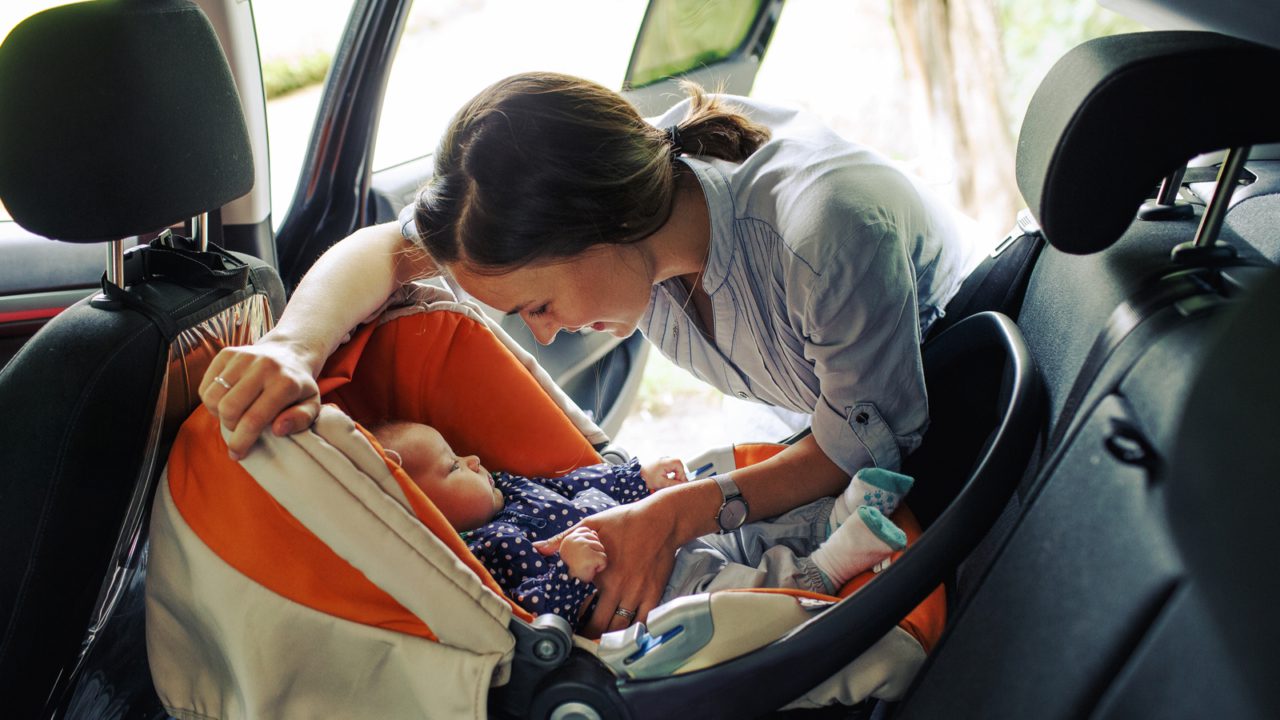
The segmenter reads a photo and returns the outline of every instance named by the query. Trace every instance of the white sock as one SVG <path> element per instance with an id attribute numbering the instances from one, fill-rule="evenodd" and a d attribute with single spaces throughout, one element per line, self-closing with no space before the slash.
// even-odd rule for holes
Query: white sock
<path id="1" fill-rule="evenodd" d="M 849 522 L 842 523 L 809 557 L 837 590 L 852 577 L 872 567 L 895 551 L 906 547 L 906 534 L 875 507 L 862 506 L 857 508 Z"/>
<path id="2" fill-rule="evenodd" d="M 863 468 L 854 475 L 848 487 L 836 500 L 829 518 L 830 527 L 834 530 L 850 517 L 857 508 L 864 505 L 875 507 L 887 516 L 892 514 L 914 483 L 913 477 L 879 468 Z"/>

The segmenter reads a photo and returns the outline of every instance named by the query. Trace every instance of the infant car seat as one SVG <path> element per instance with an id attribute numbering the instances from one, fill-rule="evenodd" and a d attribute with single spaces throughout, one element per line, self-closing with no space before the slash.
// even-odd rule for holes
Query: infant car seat
<path id="1" fill-rule="evenodd" d="M 575 703 L 609 714 L 656 718 L 667 711 L 648 700 L 633 706 L 618 693 L 667 680 L 612 671 L 597 656 L 617 632 L 597 643 L 570 635 L 555 616 L 534 617 L 508 600 L 433 505 L 359 425 L 393 418 L 424 422 L 437 427 L 459 453 L 481 455 L 487 467 L 531 475 L 552 475 L 598 461 L 602 434 L 539 370 L 535 362 L 478 310 L 431 286 L 416 286 L 413 307 L 391 311 L 360 331 L 331 358 L 319 381 L 325 406 L 313 429 L 284 438 L 267 436 L 238 464 L 228 458 L 217 420 L 199 408 L 180 431 L 153 510 L 151 563 L 148 575 L 148 653 L 156 686 L 168 711 L 178 717 L 485 717 L 489 712 L 543 717 Z M 681 599 L 653 611 L 649 625 L 659 627 L 663 617 L 697 617 L 715 632 L 680 659 L 664 661 L 672 677 L 715 679 L 705 670 L 749 655 L 809 621 L 838 599 L 791 591 L 728 592 Z M 920 606 L 882 626 L 853 663 L 835 653 L 837 676 L 798 702 L 803 706 L 901 695 L 942 629 L 945 598 L 935 579 Z M 895 517 L 914 540 L 920 530 L 907 509 Z M 744 446 L 738 461 L 746 463 L 765 449 Z M 774 705 L 783 705 L 823 679 L 821 675 Z M 871 572 L 850 582 L 846 595 L 869 581 Z"/>

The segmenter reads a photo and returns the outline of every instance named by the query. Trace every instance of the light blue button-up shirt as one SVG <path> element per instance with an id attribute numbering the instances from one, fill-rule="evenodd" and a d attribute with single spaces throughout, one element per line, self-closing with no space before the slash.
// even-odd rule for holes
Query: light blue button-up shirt
<path id="1" fill-rule="evenodd" d="M 903 454 L 918 446 L 929 421 L 919 346 L 922 330 L 938 315 L 983 254 L 972 225 L 870 149 L 843 140 L 806 113 L 732 97 L 754 120 L 771 128 L 773 138 L 740 164 L 713 159 L 682 158 L 700 182 L 707 200 L 712 234 L 708 262 L 700 282 L 711 298 L 714 322 L 713 339 L 698 331 L 684 285 L 676 278 L 655 286 L 639 329 L 672 361 L 723 392 L 812 415 L 813 434 L 821 449 L 848 474 L 870 465 L 897 469 Z M 686 100 L 654 122 L 659 128 L 675 124 L 688 108 Z"/>
<path id="2" fill-rule="evenodd" d="M 686 289 L 678 278 L 655 285 L 639 329 L 667 358 L 723 392 L 812 416 L 813 433 L 821 449 L 849 475 L 868 465 L 898 469 L 902 455 L 920 444 L 928 419 L 919 339 L 997 238 L 981 241 L 972 224 L 878 154 L 842 139 L 807 113 L 736 97 L 727 99 L 772 131 L 772 138 L 742 163 L 687 157 L 681 159 L 697 176 L 707 201 L 712 233 L 707 265 L 700 280 L 711 299 L 714 320 L 713 339 L 698 330 Z M 658 128 L 673 125 L 688 111 L 686 100 L 653 122 Z M 404 237 L 417 240 L 411 205 L 399 214 Z"/>

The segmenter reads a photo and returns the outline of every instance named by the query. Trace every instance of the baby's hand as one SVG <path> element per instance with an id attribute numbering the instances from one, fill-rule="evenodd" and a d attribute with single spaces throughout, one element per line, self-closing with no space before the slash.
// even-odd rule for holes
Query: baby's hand
<path id="1" fill-rule="evenodd" d="M 686 482 L 687 478 L 684 463 L 679 459 L 667 457 L 662 457 L 641 466 L 641 476 L 651 493 L 669 487 Z"/>
<path id="2" fill-rule="evenodd" d="M 561 558 L 568 568 L 571 576 L 585 582 L 592 582 L 596 574 L 604 570 L 607 565 L 607 558 L 603 545 L 595 531 L 585 526 L 578 526 L 569 532 L 561 541 L 559 547 Z"/>

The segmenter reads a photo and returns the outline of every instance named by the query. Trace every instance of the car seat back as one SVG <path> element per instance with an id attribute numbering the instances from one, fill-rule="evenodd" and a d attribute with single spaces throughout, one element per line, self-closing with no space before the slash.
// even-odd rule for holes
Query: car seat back
<path id="1" fill-rule="evenodd" d="M 1028 111 L 1019 145 L 1019 183 L 1049 242 L 1033 271 L 1019 322 L 1033 356 L 1044 372 L 1048 431 L 1037 461 L 1027 468 L 1005 524 L 967 564 L 952 624 L 895 717 L 1003 717 L 1274 716 L 1275 709 L 1259 702 L 1240 671 L 1241 662 L 1259 662 L 1225 640 L 1222 611 L 1211 612 L 1211 576 L 1174 539 L 1186 537 L 1189 512 L 1170 514 L 1183 433 L 1200 423 L 1201 411 L 1187 389 L 1204 381 L 1206 353 L 1220 353 L 1222 333 L 1242 302 L 1251 303 L 1274 270 L 1226 229 L 1219 235 L 1205 234 L 1203 216 L 1224 210 L 1237 178 L 1220 182 L 1213 206 L 1180 212 L 1135 215 L 1163 178 L 1176 173 L 1192 155 L 1214 149 L 1276 140 L 1280 126 L 1271 119 L 1220 112 L 1249 90 L 1250 79 L 1280 71 L 1280 52 L 1209 33 L 1172 32 L 1101 38 L 1069 52 L 1047 76 Z M 1247 404 L 1216 419 L 1227 429 L 1268 422 L 1257 407 Z M 1219 365 L 1215 382 L 1248 394 L 1249 376 Z M 1255 616 L 1235 615 L 1227 623 L 1268 628 Z M 1229 484 L 1231 457 L 1221 456 L 1225 469 L 1215 480 Z M 1233 593 L 1253 592 L 1232 575 Z"/>
<path id="2" fill-rule="evenodd" d="M 0 404 L 9 419 L 0 442 L 0 548 L 0 694 L 11 717 L 57 713 L 90 716 L 128 701 L 114 697 L 124 687 L 149 684 L 144 670 L 131 676 L 143 657 L 140 625 L 125 640 L 133 643 L 132 664 L 106 663 L 103 676 L 84 672 L 114 625 L 108 622 L 145 560 L 146 514 L 155 480 L 180 421 L 197 405 L 196 386 L 218 347 L 251 342 L 269 327 L 284 300 L 279 279 L 265 264 L 194 244 L 167 232 L 124 256 L 111 254 L 102 294 L 78 303 L 52 320 L 0 371 Z M 19 225 L 51 238 L 76 242 L 110 241 L 156 231 L 213 210 L 249 191 L 253 182 L 252 156 L 235 86 L 213 29 L 198 7 L 184 0 L 128 1 L 66 5 L 31 16 L 8 35 L 0 52 L 0 197 Z M 87 682 L 77 711 L 66 710 L 73 686 Z"/>

